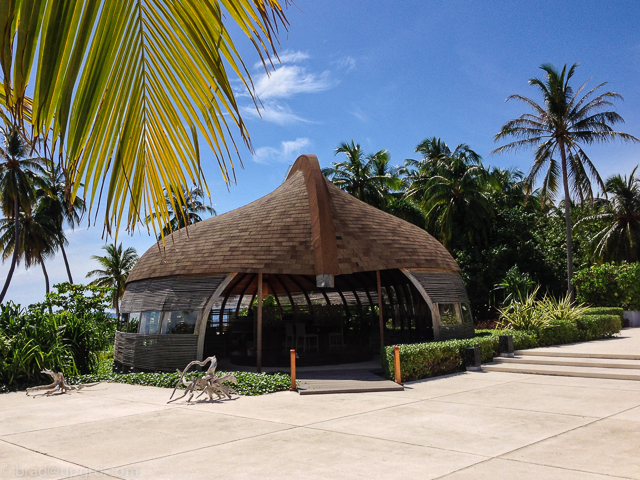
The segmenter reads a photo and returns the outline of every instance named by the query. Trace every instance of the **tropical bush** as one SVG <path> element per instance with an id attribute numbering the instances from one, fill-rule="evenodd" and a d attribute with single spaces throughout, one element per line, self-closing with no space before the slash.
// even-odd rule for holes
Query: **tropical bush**
<path id="1" fill-rule="evenodd" d="M 534 290 L 516 300 L 499 310 L 501 324 L 503 328 L 524 331 L 536 331 L 546 327 L 551 319 L 548 305 L 543 306 L 536 299 L 539 289 L 537 286 Z"/>
<path id="2" fill-rule="evenodd" d="M 0 383 L 9 386 L 19 384 L 32 383 L 48 378 L 40 373 L 45 368 L 63 372 L 67 375 L 92 373 L 97 368 L 99 352 L 105 350 L 113 342 L 114 322 L 105 312 L 110 293 L 107 289 L 79 285 L 61 284 L 54 287 L 57 291 L 48 295 L 45 302 L 32 305 L 27 308 L 23 308 L 10 302 L 0 306 Z"/>
<path id="3" fill-rule="evenodd" d="M 619 307 L 625 310 L 640 310 L 640 263 L 629 263 L 623 262 L 618 265 L 610 263 L 594 266 L 577 272 L 574 278 L 574 284 L 576 288 L 576 299 L 593 307 Z"/>

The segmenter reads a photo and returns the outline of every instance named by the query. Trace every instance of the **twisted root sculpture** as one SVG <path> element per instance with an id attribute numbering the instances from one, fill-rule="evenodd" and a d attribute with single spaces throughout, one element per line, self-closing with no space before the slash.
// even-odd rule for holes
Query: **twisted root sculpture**
<path id="1" fill-rule="evenodd" d="M 194 361 L 188 364 L 184 371 L 176 370 L 180 374 L 180 378 L 176 384 L 169 401 L 166 403 L 170 403 L 181 399 L 188 395 L 190 395 L 187 401 L 190 402 L 196 392 L 200 392 L 196 399 L 206 393 L 209 397 L 212 402 L 214 393 L 218 399 L 226 397 L 230 399 L 232 394 L 238 394 L 232 387 L 223 385 L 223 382 L 228 381 L 237 385 L 237 380 L 234 375 L 229 374 L 221 377 L 215 373 L 217 366 L 217 360 L 215 356 L 211 356 L 203 361 Z M 186 374 L 192 366 L 197 365 L 203 367 L 210 362 L 210 365 L 206 372 L 205 376 L 196 379 L 190 382 L 185 379 Z M 185 386 L 185 392 L 182 396 L 172 400 L 177 388 L 181 384 Z"/>
<path id="2" fill-rule="evenodd" d="M 43 391 L 42 395 L 47 396 L 59 393 L 65 393 L 68 391 L 77 391 L 82 389 L 82 388 L 94 386 L 102 382 L 97 382 L 88 384 L 72 385 L 71 386 L 66 383 L 63 373 L 56 373 L 48 369 L 45 369 L 40 372 L 46 374 L 52 377 L 53 383 L 49 385 L 27 388 L 25 393 L 28 395 L 34 391 Z"/>

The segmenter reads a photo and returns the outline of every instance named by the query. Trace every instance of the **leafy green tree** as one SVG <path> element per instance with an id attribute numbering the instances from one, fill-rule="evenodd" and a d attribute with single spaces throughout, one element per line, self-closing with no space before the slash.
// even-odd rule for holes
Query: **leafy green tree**
<path id="1" fill-rule="evenodd" d="M 119 303 L 124 293 L 126 280 L 128 276 L 138 259 L 138 256 L 134 248 L 130 247 L 124 250 L 121 243 L 117 246 L 112 243 L 101 248 L 106 251 L 106 255 L 102 256 L 92 256 L 91 258 L 97 261 L 103 268 L 90 271 L 86 276 L 88 278 L 95 278 L 90 284 L 92 285 L 111 288 L 112 292 L 112 306 L 116 312 L 116 318 L 120 319 Z"/>
<path id="2" fill-rule="evenodd" d="M 564 195 L 567 254 L 567 285 L 572 299 L 574 298 L 572 282 L 573 271 L 572 226 L 570 203 L 572 191 L 581 200 L 593 197 L 590 176 L 594 179 L 598 186 L 602 186 L 602 181 L 594 165 L 581 146 L 619 139 L 626 141 L 638 141 L 634 136 L 613 130 L 613 125 L 623 122 L 622 116 L 613 111 L 601 111 L 605 108 L 613 106 L 613 101 L 622 97 L 614 92 L 597 93 L 607 83 L 601 83 L 580 97 L 588 82 L 583 83 L 575 92 L 569 83 L 578 65 L 574 64 L 567 70 L 566 64 L 560 72 L 551 64 L 544 64 L 540 67 L 545 73 L 545 79 L 533 78 L 528 83 L 540 91 L 543 101 L 542 105 L 531 99 L 520 95 L 511 95 L 507 100 L 520 100 L 534 110 L 504 124 L 494 140 L 498 141 L 510 137 L 518 139 L 497 149 L 492 153 L 501 153 L 528 147 L 535 148 L 535 159 L 527 181 L 532 185 L 546 168 L 542 188 L 543 194 L 552 195 L 558 192 L 561 180 Z"/>
<path id="3" fill-rule="evenodd" d="M 20 217 L 21 210 L 30 216 L 32 205 L 35 200 L 35 180 L 36 172 L 40 171 L 40 160 L 36 158 L 28 158 L 25 144 L 17 131 L 4 129 L 2 133 L 4 137 L 4 145 L 0 150 L 0 200 L 3 212 L 6 218 L 12 220 L 13 230 L 13 245 L 20 245 L 20 232 L 21 222 L 17 221 Z M 0 295 L 0 304 L 3 301 L 11 281 L 19 257 L 20 249 L 13 248 L 11 266 Z"/>
<path id="4" fill-rule="evenodd" d="M 467 145 L 460 143 L 453 152 L 441 139 L 432 138 L 424 140 L 415 150 L 424 154 L 421 161 L 408 160 L 406 164 L 408 173 L 407 180 L 409 184 L 406 195 L 421 206 L 426 215 L 427 229 L 438 237 L 446 247 L 453 251 L 460 242 L 460 237 L 465 236 L 471 241 L 481 242 L 485 240 L 489 232 L 492 209 L 488 196 L 491 179 L 481 162 L 481 157 Z"/>
<path id="5" fill-rule="evenodd" d="M 604 192 L 609 195 L 609 199 L 606 203 L 602 212 L 586 217 L 576 225 L 580 226 L 597 221 L 605 225 L 592 238 L 592 251 L 597 262 L 619 262 L 623 261 L 634 262 L 640 261 L 640 178 L 636 177 L 637 165 L 629 176 L 615 175 L 606 180 Z"/>
<path id="6" fill-rule="evenodd" d="M 166 206 L 169 216 L 169 221 L 163 226 L 161 234 L 158 235 L 158 240 L 186 226 L 197 223 L 203 220 L 202 214 L 217 215 L 214 208 L 204 203 L 204 192 L 199 187 L 194 187 L 188 190 L 183 188 L 180 194 L 171 189 L 171 195 L 165 191 L 165 200 Z M 146 222 L 151 224 L 155 217 L 155 213 L 147 217 Z"/>
<path id="7" fill-rule="evenodd" d="M 349 143 L 343 142 L 337 147 L 335 154 L 345 153 L 347 161 L 332 163 L 331 167 L 323 169 L 322 173 L 337 186 L 357 198 L 378 208 L 384 208 L 391 197 L 391 192 L 398 190 L 402 187 L 402 181 L 399 176 L 398 169 L 389 167 L 390 156 L 386 149 L 366 156 L 361 146 L 353 141 Z"/>
<path id="8" fill-rule="evenodd" d="M 55 242 L 62 254 L 70 284 L 74 284 L 66 252 L 64 247 L 68 244 L 64 231 L 65 224 L 73 228 L 80 222 L 85 206 L 83 199 L 77 196 L 71 202 L 69 194 L 71 188 L 62 172 L 61 167 L 51 160 L 44 160 L 44 171 L 38 180 L 39 189 L 37 193 L 39 198 L 39 207 L 44 214 L 48 216 L 55 225 L 56 231 Z"/>

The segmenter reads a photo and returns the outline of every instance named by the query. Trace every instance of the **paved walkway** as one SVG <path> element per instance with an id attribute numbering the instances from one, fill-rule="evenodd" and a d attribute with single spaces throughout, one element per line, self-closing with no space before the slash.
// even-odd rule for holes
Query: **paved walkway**
<path id="1" fill-rule="evenodd" d="M 258 397 L 243 397 L 224 402 L 166 405 L 171 390 L 106 383 L 74 394 L 47 398 L 29 398 L 22 393 L 0 394 L 0 478 L 32 477 L 63 478 L 73 475 L 100 478 L 187 479 L 303 478 L 308 479 L 446 479 L 451 480 L 509 478 L 524 480 L 592 480 L 618 478 L 640 479 L 640 381 L 553 377 L 495 372 L 461 374 L 410 383 L 403 392 L 305 396 L 287 392 Z M 606 341 L 614 350 L 624 343 L 626 351 L 640 351 L 640 335 L 626 331 L 620 341 Z"/>

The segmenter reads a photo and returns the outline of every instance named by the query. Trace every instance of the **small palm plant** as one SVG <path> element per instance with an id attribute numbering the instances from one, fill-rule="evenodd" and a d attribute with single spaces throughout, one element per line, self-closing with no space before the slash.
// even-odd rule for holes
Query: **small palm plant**
<path id="1" fill-rule="evenodd" d="M 550 320 L 568 321 L 575 324 L 579 318 L 583 316 L 587 312 L 589 308 L 583 304 L 575 304 L 571 299 L 570 294 L 568 294 L 563 297 L 557 298 L 553 296 L 547 295 L 538 303 L 538 308 L 542 311 L 546 313 Z"/>
<path id="2" fill-rule="evenodd" d="M 537 297 L 540 287 L 538 286 L 529 293 L 519 296 L 518 300 L 513 302 L 499 310 L 501 328 L 508 329 L 528 331 L 537 331 L 549 326 L 551 318 L 546 310 L 539 308 Z"/>
<path id="3" fill-rule="evenodd" d="M 119 319 L 119 303 L 124 293 L 126 280 L 128 276 L 138 259 L 138 256 L 135 249 L 131 247 L 124 250 L 121 243 L 117 246 L 114 244 L 106 245 L 102 247 L 107 253 L 104 257 L 95 255 L 90 258 L 99 262 L 103 269 L 97 269 L 89 272 L 86 278 L 96 277 L 90 284 L 98 286 L 112 288 L 112 305 L 116 312 L 116 318 Z"/>

